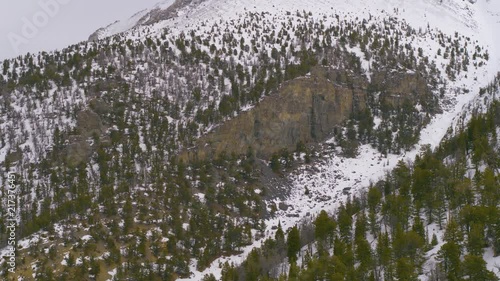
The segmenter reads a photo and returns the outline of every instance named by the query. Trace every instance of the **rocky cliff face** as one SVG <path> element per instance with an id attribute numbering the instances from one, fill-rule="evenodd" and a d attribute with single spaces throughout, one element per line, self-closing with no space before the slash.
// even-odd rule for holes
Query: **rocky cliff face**
<path id="1" fill-rule="evenodd" d="M 95 148 L 95 143 L 93 147 L 89 144 L 89 140 L 95 136 L 101 138 L 105 138 L 105 128 L 98 114 L 91 110 L 83 110 L 78 113 L 77 120 L 76 134 L 69 137 L 69 145 L 64 149 L 62 154 L 60 155 L 67 164 L 71 167 L 76 167 L 82 163 L 87 162 Z"/>
<path id="2" fill-rule="evenodd" d="M 370 83 L 364 75 L 356 75 L 349 72 L 329 69 L 322 67 L 316 67 L 311 71 L 310 75 L 297 78 L 282 85 L 275 94 L 267 97 L 251 110 L 243 113 L 222 125 L 209 134 L 201 138 L 195 147 L 184 152 L 181 157 L 186 160 L 202 159 L 222 153 L 243 154 L 251 146 L 259 158 L 268 159 L 272 153 L 284 148 L 294 150 L 298 142 L 311 143 L 322 142 L 332 135 L 334 128 L 344 122 L 354 113 L 364 110 L 368 105 L 369 85 L 381 85 L 382 90 L 381 99 L 395 106 L 401 105 L 403 101 L 408 100 L 414 105 L 425 99 L 432 98 L 432 93 L 423 78 L 413 74 L 399 74 L 395 76 L 382 72 L 374 74 Z"/>
<path id="3" fill-rule="evenodd" d="M 300 140 L 306 143 L 321 141 L 331 132 L 334 126 L 338 125 L 349 117 L 353 109 L 353 97 L 357 94 L 361 94 L 361 91 L 348 89 L 334 85 L 325 78 L 311 75 L 310 77 L 303 77 L 284 84 L 276 95 L 271 96 L 266 99 L 253 110 L 249 111 L 219 127 L 214 133 L 202 139 L 199 147 L 208 147 L 210 150 L 203 149 L 205 153 L 210 152 L 218 154 L 224 151 L 228 153 L 244 153 L 251 144 L 258 157 L 268 157 L 274 152 L 282 148 L 293 149 Z"/>

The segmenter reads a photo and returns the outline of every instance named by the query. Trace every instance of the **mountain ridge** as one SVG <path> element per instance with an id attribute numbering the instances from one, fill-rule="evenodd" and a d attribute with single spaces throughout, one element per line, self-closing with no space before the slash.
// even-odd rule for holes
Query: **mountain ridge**
<path id="1" fill-rule="evenodd" d="M 131 16 L 132 24 L 129 28 L 123 28 L 115 30 L 110 29 L 105 32 L 97 32 L 90 36 L 92 40 L 101 39 L 108 36 L 127 31 L 132 28 L 151 25 L 173 19 L 173 23 L 165 23 L 169 27 L 190 21 L 200 21 L 218 19 L 227 11 L 233 12 L 238 11 L 268 11 L 284 9 L 292 11 L 308 7 L 297 1 L 274 2 L 270 4 L 264 1 L 234 0 L 205 0 L 201 1 L 183 0 L 168 0 L 157 4 L 150 9 L 146 9 L 146 14 L 141 17 Z M 417 24 L 417 19 L 422 22 L 420 26 L 424 27 L 429 23 L 434 26 L 438 25 L 449 26 L 446 22 L 449 18 L 453 21 L 472 28 L 477 27 L 477 18 L 473 18 L 477 10 L 476 1 L 436 0 L 420 0 L 408 5 L 403 0 L 381 1 L 368 1 L 364 0 L 348 1 L 339 0 L 331 1 L 322 0 L 317 3 L 319 7 L 335 7 L 337 11 L 359 12 L 363 13 L 372 11 L 385 13 L 389 16 L 400 16 L 412 20 L 411 25 Z M 223 6 L 236 8 L 228 10 Z M 112 26 L 121 21 L 116 21 Z M 102 29 L 108 30 L 109 26 Z M 407 14 L 406 10 L 412 11 Z M 412 17 L 411 13 L 417 15 Z"/>

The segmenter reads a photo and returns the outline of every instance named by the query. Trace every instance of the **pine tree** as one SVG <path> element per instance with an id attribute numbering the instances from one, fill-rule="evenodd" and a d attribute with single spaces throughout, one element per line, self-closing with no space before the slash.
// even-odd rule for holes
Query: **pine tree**
<path id="1" fill-rule="evenodd" d="M 283 242 L 285 241 L 284 238 L 284 233 L 281 226 L 281 222 L 279 222 L 277 231 L 276 232 L 275 236 L 275 240 L 279 243 L 283 241 Z"/>
<path id="2" fill-rule="evenodd" d="M 341 238 L 345 241 L 351 241 L 352 218 L 353 217 L 347 212 L 346 207 L 342 206 L 341 206 L 339 210 L 337 222 L 338 222 L 339 230 Z"/>
<path id="3" fill-rule="evenodd" d="M 417 281 L 418 280 L 418 276 L 414 263 L 408 258 L 401 258 L 396 261 L 396 274 L 397 280 L 413 281 Z"/>
<path id="4" fill-rule="evenodd" d="M 315 237 L 318 242 L 321 252 L 325 247 L 327 242 L 327 245 L 331 245 L 334 232 L 336 226 L 332 219 L 331 220 L 326 211 L 322 210 L 314 222 L 315 228 Z"/>
<path id="5" fill-rule="evenodd" d="M 486 246 L 485 244 L 484 225 L 479 223 L 474 223 L 471 225 L 471 229 L 468 236 L 467 237 L 467 250 L 469 254 L 478 256 L 482 256 L 483 252 L 483 248 Z"/>
<path id="6" fill-rule="evenodd" d="M 464 277 L 469 280 L 497 281 L 499 278 L 495 276 L 493 272 L 489 271 L 486 267 L 486 263 L 482 257 L 473 255 L 466 255 L 462 264 Z"/>
<path id="7" fill-rule="evenodd" d="M 288 234 L 287 241 L 287 256 L 290 262 L 291 263 L 295 263 L 297 260 L 297 255 L 299 252 L 301 248 L 300 234 L 298 229 L 295 225 L 290 231 Z"/>
<path id="8" fill-rule="evenodd" d="M 460 264 L 460 258 L 461 254 L 460 247 L 457 243 L 453 241 L 449 241 L 442 246 L 438 253 L 438 258 L 440 262 L 440 265 L 449 280 L 459 280 Z"/>
<path id="9" fill-rule="evenodd" d="M 463 241 L 463 233 L 460 227 L 457 222 L 454 218 L 451 218 L 446 227 L 445 233 L 444 236 L 444 241 L 456 243 L 457 245 L 461 245 Z"/>
<path id="10" fill-rule="evenodd" d="M 124 224 L 123 229 L 124 233 L 129 233 L 133 225 L 134 221 L 134 216 L 133 212 L 132 205 L 130 198 L 127 198 L 127 200 L 123 208 L 123 216 Z"/>
<path id="11" fill-rule="evenodd" d="M 362 238 L 357 238 L 355 241 L 355 247 L 356 259 L 359 263 L 359 265 L 358 269 L 363 272 L 365 276 L 366 276 L 368 272 L 372 265 L 372 260 L 373 262 L 371 248 L 370 244 L 367 239 L 363 236 Z"/>

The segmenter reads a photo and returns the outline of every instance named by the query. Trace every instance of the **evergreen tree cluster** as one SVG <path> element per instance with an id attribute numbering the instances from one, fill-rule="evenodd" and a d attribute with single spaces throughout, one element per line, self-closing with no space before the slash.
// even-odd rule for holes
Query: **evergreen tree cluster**
<path id="1" fill-rule="evenodd" d="M 223 272 L 222 280 L 419 280 L 419 275 L 425 275 L 431 280 L 500 280 L 499 276 L 487 268 L 485 249 L 491 249 L 496 257 L 500 255 L 500 178 L 498 174 L 500 149 L 498 134 L 500 126 L 500 102 L 493 102 L 485 114 L 475 115 L 462 132 L 448 139 L 436 150 L 424 149 L 412 164 L 399 162 L 396 168 L 381 181 L 369 187 L 366 193 L 347 202 L 331 215 L 323 211 L 313 220 L 300 227 L 296 226 L 285 232 L 279 227 L 274 238 L 265 242 L 263 247 L 255 250 L 240 267 L 228 269 Z M 436 263 L 428 263 L 429 251 L 437 249 Z M 247 274 L 250 269 L 254 274 L 250 279 Z M 310 227 L 315 229 L 312 237 Z"/>
<path id="2" fill-rule="evenodd" d="M 235 21 L 221 22 L 206 30 L 200 28 L 177 34 L 167 29 L 158 35 L 140 30 L 133 31 L 134 40 L 120 35 L 93 42 L 77 44 L 60 51 L 29 54 L 5 61 L 0 66 L 0 148 L 9 148 L 5 163 L 0 168 L 5 176 L 8 169 L 15 166 L 20 194 L 20 215 L 19 239 L 38 233 L 46 244 L 34 243 L 22 250 L 26 257 L 21 266 L 33 272 L 38 280 L 93 278 L 107 273 L 100 268 L 117 268 L 117 279 L 127 276 L 135 280 L 169 280 L 190 275 L 190 263 L 196 259 L 198 269 L 204 269 L 220 256 L 237 253 L 256 238 L 263 236 L 266 189 L 260 178 L 262 168 L 251 152 L 242 151 L 241 155 L 218 155 L 212 159 L 184 163 L 176 157 L 179 152 L 194 145 L 199 136 L 212 131 L 214 127 L 261 102 L 284 82 L 307 74 L 317 65 L 339 70 L 339 77 L 331 77 L 332 83 L 357 87 L 355 77 L 367 75 L 361 61 L 372 61 L 370 68 L 384 72 L 413 71 L 426 78 L 434 91 L 445 84 L 435 65 L 409 43 L 426 32 L 414 30 L 405 23 L 394 21 L 349 21 L 332 14 L 329 23 L 304 11 L 286 15 L 247 12 Z M 433 98 L 422 100 L 423 112 L 419 112 L 411 105 L 393 106 L 375 98 L 378 93 L 384 94 L 384 85 L 369 85 L 371 100 L 367 109 L 356 114 L 339 132 L 339 142 L 347 155 L 355 155 L 358 143 L 372 143 L 382 151 L 393 152 L 411 147 L 418 138 L 418 131 L 426 122 L 422 115 L 435 113 L 437 105 Z M 275 173 L 283 173 L 292 168 L 295 160 L 309 162 L 314 154 L 304 143 L 297 145 L 297 152 L 280 151 L 269 161 Z M 277 242 L 276 253 L 298 261 L 304 240 L 298 228 Z M 453 53 L 454 65 L 463 64 L 461 57 L 469 53 L 461 45 L 465 38 L 457 36 L 452 40 L 439 32 L 428 30 L 437 33 L 441 43 Z M 103 127 L 87 136 L 77 118 L 85 110 L 95 113 Z M 420 209 L 435 218 L 438 208 L 425 205 L 428 194 L 410 191 Z M 490 155 L 482 140 L 465 147 L 478 149 L 475 163 Z M 332 224 L 342 232 L 342 242 L 348 246 L 350 228 L 337 222 Z M 478 45 L 475 50 L 478 67 L 487 57 L 487 51 Z M 422 184 L 432 191 L 435 184 L 424 171 Z M 317 234 L 332 243 L 329 226 Z M 346 207 L 345 221 L 360 210 Z M 65 259 L 67 265 L 54 271 L 51 265 Z M 419 267 L 403 259 L 401 268 Z M 81 229 L 92 238 L 85 242 L 77 229 Z M 351 51 L 359 47 L 365 58 L 360 58 Z M 37 254 L 46 246 L 49 258 Z M 381 125 L 374 129 L 375 117 L 382 119 Z M 6 222 L 0 220 L 0 229 L 5 230 Z M 0 236 L 5 245 L 6 230 Z M 236 271 L 227 266 L 227 275 Z M 401 235 L 408 234 L 404 226 Z"/>

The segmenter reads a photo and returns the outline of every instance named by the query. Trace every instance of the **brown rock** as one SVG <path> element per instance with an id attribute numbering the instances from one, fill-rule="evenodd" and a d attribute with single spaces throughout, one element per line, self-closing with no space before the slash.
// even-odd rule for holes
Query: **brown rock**
<path id="1" fill-rule="evenodd" d="M 90 110 L 86 110 L 78 112 L 77 121 L 77 130 L 79 134 L 85 137 L 90 137 L 94 134 L 100 135 L 103 129 L 103 125 L 100 118 L 98 114 Z"/>
<path id="2" fill-rule="evenodd" d="M 293 151 L 298 142 L 309 143 L 317 143 L 325 140 L 332 135 L 334 128 L 342 123 L 350 117 L 352 113 L 364 110 L 367 106 L 369 84 L 365 76 L 342 70 L 335 70 L 322 67 L 316 67 L 311 70 L 310 76 L 297 78 L 282 85 L 275 94 L 265 98 L 254 108 L 221 125 L 208 135 L 202 137 L 194 148 L 183 152 L 180 157 L 184 160 L 202 159 L 216 155 L 224 152 L 228 154 L 244 154 L 251 145 L 258 158 L 269 159 L 272 154 L 283 148 Z M 381 71 L 373 73 L 371 88 L 381 92 L 380 99 L 396 107 L 401 106 L 404 101 L 409 101 L 413 105 L 434 98 L 423 76 L 415 74 Z"/>
<path id="3" fill-rule="evenodd" d="M 269 158 L 271 154 L 283 148 L 294 150 L 299 141 L 306 143 L 322 141 L 332 133 L 334 127 L 340 124 L 349 117 L 353 110 L 365 107 L 365 95 L 363 91 L 340 86 L 336 86 L 322 75 L 320 70 L 307 77 L 301 77 L 285 83 L 274 95 L 267 97 L 252 110 L 242 113 L 237 117 L 227 122 L 216 129 L 210 134 L 200 139 L 196 149 L 185 153 L 182 158 L 203 158 L 223 152 L 240 154 L 245 153 L 248 147 L 252 146 L 258 157 Z M 354 104 L 355 101 L 364 104 Z"/>

